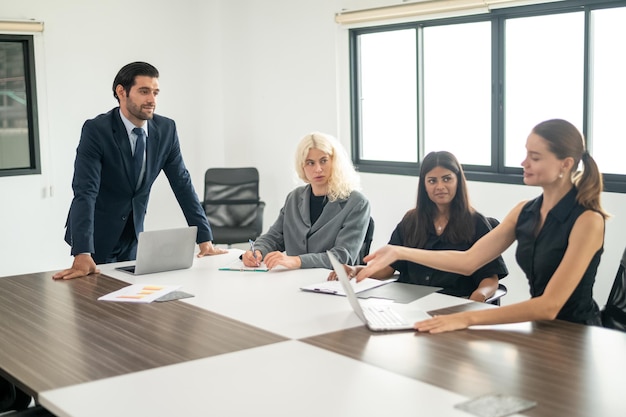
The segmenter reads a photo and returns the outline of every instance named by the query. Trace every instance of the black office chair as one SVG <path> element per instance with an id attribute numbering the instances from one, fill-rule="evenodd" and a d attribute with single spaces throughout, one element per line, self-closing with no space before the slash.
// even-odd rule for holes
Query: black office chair
<path id="1" fill-rule="evenodd" d="M 604 327 L 626 332 L 626 249 L 625 249 L 622 256 L 618 270 L 605 306 L 601 312 L 602 323 Z"/>
<path id="2" fill-rule="evenodd" d="M 502 284 L 498 284 L 498 287 L 495 293 L 484 302 L 486 303 L 500 306 L 500 300 L 503 296 L 507 294 L 507 288 L 506 286 Z"/>
<path id="3" fill-rule="evenodd" d="M 484 302 L 486 303 L 500 306 L 501 302 L 501 298 L 506 295 L 508 291 L 506 286 L 502 284 L 499 284 L 497 289 L 495 293 Z M 491 217 L 487 217 L 487 222 L 488 220 L 489 225 L 492 229 L 499 225 L 500 223 L 498 219 Z"/>
<path id="4" fill-rule="evenodd" d="M 19 410 L 26 409 L 29 405 L 31 403 L 32 397 L 4 378 L 0 377 L 0 413 L 11 410 Z"/>
<path id="5" fill-rule="evenodd" d="M 39 405 L 35 405 L 35 406 L 24 409 L 19 411 L 15 411 L 0 415 L 3 417 L 54 417 L 56 416 L 43 407 Z"/>
<path id="6" fill-rule="evenodd" d="M 369 254 L 373 238 L 375 225 L 373 218 L 370 218 L 366 234 L 364 240 L 363 244 L 359 252 L 359 256 L 358 263 L 360 265 L 367 265 L 362 259 Z"/>
<path id="7" fill-rule="evenodd" d="M 233 244 L 246 242 L 250 239 L 255 240 L 262 233 L 264 202 L 259 199 L 259 178 L 258 169 L 251 167 L 243 168 L 211 168 L 206 171 L 203 206 L 212 229 L 215 244 L 225 244 L 229 246 Z"/>

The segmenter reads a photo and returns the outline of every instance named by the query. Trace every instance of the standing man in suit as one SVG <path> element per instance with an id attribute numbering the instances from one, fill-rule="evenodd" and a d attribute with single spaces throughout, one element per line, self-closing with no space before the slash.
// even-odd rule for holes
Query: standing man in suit
<path id="1" fill-rule="evenodd" d="M 75 161 L 75 170 L 72 185 L 74 196 L 67 219 L 65 240 L 70 246 L 74 259 L 72 267 L 54 275 L 53 279 L 71 279 L 99 272 L 95 264 L 135 260 L 138 234 L 142 231 L 151 187 L 162 169 L 165 173 L 189 225 L 198 226 L 199 257 L 228 252 L 214 247 L 212 243 L 213 236 L 203 208 L 195 191 L 181 154 L 175 121 L 154 113 L 159 90 L 158 71 L 154 66 L 144 62 L 133 62 L 120 69 L 113 82 L 113 95 L 119 101 L 119 106 L 84 123 Z M 139 151 L 136 173 L 134 159 L 135 149 Z"/>

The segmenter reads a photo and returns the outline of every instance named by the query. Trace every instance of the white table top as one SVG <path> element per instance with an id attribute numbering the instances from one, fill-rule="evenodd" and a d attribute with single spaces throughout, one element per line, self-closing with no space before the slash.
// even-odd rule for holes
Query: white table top
<path id="1" fill-rule="evenodd" d="M 297 341 L 288 341 L 280 343 L 107 379 L 45 392 L 40 395 L 41 404 L 60 417 L 81 416 L 97 417 L 124 416 L 267 416 L 376 416 L 407 416 L 426 415 L 442 417 L 468 417 L 467 413 L 455 409 L 454 405 L 468 399 L 460 395 Z"/>
<path id="2" fill-rule="evenodd" d="M 313 293 L 301 291 L 299 287 L 325 281 L 330 271 L 325 269 L 281 270 L 262 272 L 218 271 L 220 267 L 227 265 L 238 257 L 243 251 L 239 249 L 231 249 L 228 254 L 195 259 L 191 269 L 135 276 L 114 269 L 121 264 L 100 265 L 101 272 L 130 283 L 167 285 L 171 284 L 182 285 L 181 290 L 196 295 L 183 301 L 214 312 L 289 338 L 297 339 L 362 325 L 343 296 Z M 398 305 L 399 310 L 420 309 L 426 311 L 467 303 L 465 299 L 434 293 L 405 305 Z"/>
<path id="3" fill-rule="evenodd" d="M 232 416 L 257 415 L 288 416 L 342 416 L 419 415 L 427 409 L 427 414 L 443 417 L 462 417 L 468 415 L 453 406 L 468 399 L 460 395 L 296 340 L 279 343 L 114 377 L 39 393 L 39 400 L 42 405 L 60 417 L 138 416 L 207 415 Z M 217 270 L 238 258 L 242 251 L 233 248 L 228 254 L 196 259 L 191 269 L 135 276 L 114 269 L 129 263 L 100 265 L 101 272 L 129 283 L 167 285 L 182 285 L 181 290 L 196 295 L 182 301 L 292 339 L 299 339 L 362 325 L 345 297 L 300 291 L 301 286 L 325 281 L 330 271 L 322 269 L 258 272 L 222 271 Z M 462 299 L 434 293 L 406 305 L 398 304 L 401 309 L 431 310 L 468 302 Z"/>
<path id="4" fill-rule="evenodd" d="M 274 337 L 263 343 L 252 343 L 250 348 L 235 348 L 187 359 L 168 366 L 161 364 L 107 378 L 103 375 L 49 385 L 36 391 L 40 403 L 60 417 L 104 416 L 239 415 L 305 416 L 333 415 L 406 415 L 469 416 L 453 407 L 471 397 L 492 393 L 516 396 L 538 401 L 538 405 L 528 411 L 528 415 L 587 416 L 598 410 L 602 415 L 618 415 L 623 408 L 614 392 L 620 385 L 606 382 L 615 378 L 614 367 L 620 365 L 622 356 L 606 354 L 626 344 L 626 338 L 619 332 L 558 321 L 547 321 L 509 325 L 489 326 L 441 335 L 430 335 L 407 332 L 372 333 L 362 326 L 345 297 L 300 291 L 300 287 L 324 281 L 330 271 L 324 269 L 262 272 L 218 271 L 238 257 L 241 251 L 236 249 L 225 255 L 196 259 L 191 269 L 139 276 L 113 270 L 117 265 L 101 265 L 102 272 L 128 283 L 182 285 L 182 290 L 196 295 L 177 304 L 164 303 L 174 313 L 186 309 L 190 314 L 207 315 L 207 323 L 237 321 L 213 331 L 196 328 L 190 335 L 209 337 L 215 342 L 228 335 L 230 326 L 244 324 L 258 327 L 258 335 Z M 101 287 L 119 289 L 119 282 L 93 277 L 83 285 L 60 284 L 49 288 L 38 281 L 49 277 L 39 273 L 24 277 L 33 288 L 45 287 L 54 293 L 75 288 L 86 311 L 100 303 L 85 296 L 85 291 Z M 431 310 L 462 305 L 448 312 L 482 307 L 462 299 L 434 293 L 408 304 L 397 304 L 396 308 Z M 129 311 L 163 312 L 157 304 L 142 308 L 109 308 L 111 316 Z M 134 322 L 122 319 L 115 330 L 123 333 Z M 127 360 L 124 340 L 119 353 L 111 360 Z M 19 293 L 25 291 L 14 276 L 11 288 Z M 247 336 L 257 331 L 248 327 Z"/>

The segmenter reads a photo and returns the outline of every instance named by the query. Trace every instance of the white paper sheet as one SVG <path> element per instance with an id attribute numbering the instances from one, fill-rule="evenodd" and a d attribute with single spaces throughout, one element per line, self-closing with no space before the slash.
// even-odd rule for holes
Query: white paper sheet
<path id="1" fill-rule="evenodd" d="M 180 288 L 180 286 L 166 285 L 133 284 L 98 298 L 98 300 L 107 301 L 143 303 L 149 303 L 164 295 Z"/>

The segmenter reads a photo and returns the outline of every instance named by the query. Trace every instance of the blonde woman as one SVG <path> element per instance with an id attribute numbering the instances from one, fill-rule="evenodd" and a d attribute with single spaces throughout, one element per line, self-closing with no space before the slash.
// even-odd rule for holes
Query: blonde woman
<path id="1" fill-rule="evenodd" d="M 592 325 L 601 325 L 599 309 L 592 294 L 597 269 L 603 249 L 605 221 L 608 216 L 601 206 L 602 177 L 594 160 L 585 149 L 582 134 L 570 123 L 559 118 L 540 123 L 534 127 L 526 141 L 526 157 L 522 162 L 525 185 L 541 186 L 543 193 L 535 199 L 518 203 L 497 227 L 485 235 L 466 251 L 434 251 L 387 245 L 364 259 L 369 264 L 357 274 L 357 281 L 369 276 L 398 260 L 406 260 L 442 270 L 468 274 L 495 258 L 517 241 L 516 260 L 527 276 L 531 296 L 529 300 L 495 309 L 472 311 L 438 316 L 414 324 L 417 330 L 435 333 L 467 328 L 472 325 L 558 319 Z M 577 172 L 577 167 L 582 160 L 583 172 Z"/>
<path id="2" fill-rule="evenodd" d="M 370 217 L 370 203 L 358 190 L 360 186 L 359 176 L 355 170 L 346 151 L 334 137 L 323 133 L 315 132 L 303 137 L 297 148 L 295 158 L 295 166 L 297 174 L 306 184 L 295 189 L 288 195 L 277 219 L 266 234 L 259 237 L 254 243 L 254 253 L 250 250 L 243 254 L 242 259 L 246 266 L 257 266 L 263 261 L 270 270 L 280 265 L 288 269 L 311 268 L 333 268 L 325 251 L 330 250 L 343 264 L 357 264 L 359 251 L 363 243 Z"/>

